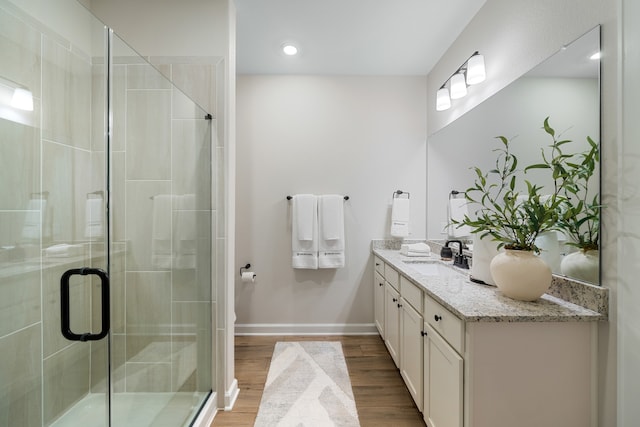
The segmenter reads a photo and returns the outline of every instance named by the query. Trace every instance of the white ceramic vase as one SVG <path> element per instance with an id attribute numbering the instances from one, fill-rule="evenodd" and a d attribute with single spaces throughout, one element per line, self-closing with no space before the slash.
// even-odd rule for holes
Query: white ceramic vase
<path id="1" fill-rule="evenodd" d="M 584 251 L 580 250 L 569 254 L 564 257 L 561 263 L 561 274 L 574 278 L 592 283 L 599 283 L 599 250 L 590 250 Z"/>
<path id="2" fill-rule="evenodd" d="M 552 272 L 548 265 L 531 251 L 513 250 L 505 250 L 494 257 L 490 265 L 490 270 L 496 285 L 501 292 L 506 296 L 513 299 L 523 301 L 534 301 L 544 294 L 550 288 L 552 277 Z"/>

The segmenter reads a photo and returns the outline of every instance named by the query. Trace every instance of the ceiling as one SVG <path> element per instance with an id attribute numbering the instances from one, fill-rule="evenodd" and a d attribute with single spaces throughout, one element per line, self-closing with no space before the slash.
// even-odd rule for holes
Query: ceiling
<path id="1" fill-rule="evenodd" d="M 426 75 L 474 16 L 486 0 L 235 0 L 237 12 L 237 74 L 323 74 L 346 75 Z M 286 42 L 294 43 L 299 49 L 299 54 L 293 57 L 282 54 L 281 47 Z"/>

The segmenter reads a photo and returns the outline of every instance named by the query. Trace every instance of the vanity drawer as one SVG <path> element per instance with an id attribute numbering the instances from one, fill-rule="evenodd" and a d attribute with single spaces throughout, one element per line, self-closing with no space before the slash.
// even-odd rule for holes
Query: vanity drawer
<path id="1" fill-rule="evenodd" d="M 400 290 L 399 281 L 399 273 L 388 264 L 384 263 L 384 277 L 385 279 L 392 287 L 398 291 Z"/>
<path id="2" fill-rule="evenodd" d="M 424 316 L 426 321 L 460 354 L 463 354 L 464 332 L 464 326 L 463 321 L 456 316 L 447 309 L 430 297 L 425 294 L 424 299 Z"/>
<path id="3" fill-rule="evenodd" d="M 374 256 L 374 261 L 375 271 L 376 271 L 382 275 L 384 275 L 384 264 L 382 260 L 376 256 Z"/>
<path id="4" fill-rule="evenodd" d="M 400 293 L 403 299 L 415 308 L 419 313 L 422 313 L 422 306 L 423 294 L 419 287 L 414 284 L 406 278 L 404 276 L 400 276 Z"/>

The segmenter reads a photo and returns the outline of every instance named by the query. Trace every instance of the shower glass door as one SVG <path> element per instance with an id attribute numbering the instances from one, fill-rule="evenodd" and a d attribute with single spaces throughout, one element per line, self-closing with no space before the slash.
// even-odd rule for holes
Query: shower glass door
<path id="1" fill-rule="evenodd" d="M 0 241 L 0 426 L 188 426 L 212 391 L 213 344 L 212 339 L 212 160 L 211 137 L 215 121 L 164 77 L 180 71 L 169 65 L 153 68 L 77 2 L 65 0 L 0 0 Z"/>

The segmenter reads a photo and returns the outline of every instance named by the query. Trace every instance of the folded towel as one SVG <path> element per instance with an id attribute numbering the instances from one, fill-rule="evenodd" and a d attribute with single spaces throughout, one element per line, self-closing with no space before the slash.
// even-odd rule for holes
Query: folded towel
<path id="1" fill-rule="evenodd" d="M 429 256 L 431 252 L 431 248 L 425 243 L 419 242 L 421 243 L 409 244 L 402 244 L 400 249 L 401 254 L 411 256 Z M 413 255 L 409 255 L 410 252 Z"/>
<path id="2" fill-rule="evenodd" d="M 317 226 L 317 198 L 315 195 L 307 194 L 302 194 L 293 196 L 293 216 L 294 222 L 297 232 L 297 239 L 303 241 L 310 241 L 314 239 Z"/>
<path id="3" fill-rule="evenodd" d="M 49 247 L 44 250 L 45 257 L 54 258 L 58 258 L 78 256 L 84 254 L 83 245 L 58 244 Z"/>
<path id="4" fill-rule="evenodd" d="M 391 226 L 390 234 L 394 237 L 407 237 L 409 234 L 410 202 L 410 198 L 394 197 L 392 203 Z"/>
<path id="5" fill-rule="evenodd" d="M 91 239 L 95 239 L 104 237 L 104 223 L 103 219 L 104 215 L 104 202 L 102 197 L 94 195 L 86 200 L 85 211 L 85 237 Z"/>
<path id="6" fill-rule="evenodd" d="M 448 212 L 450 225 L 449 228 L 448 236 L 452 238 L 459 238 L 471 236 L 471 229 L 468 225 L 463 225 L 459 227 L 456 225 L 451 223 L 451 220 L 460 221 L 464 220 L 465 216 L 468 215 L 468 209 L 467 200 L 463 198 L 450 198 L 448 202 Z"/>
<path id="7" fill-rule="evenodd" d="M 318 269 L 318 220 L 317 197 L 309 194 L 295 195 L 292 200 L 293 204 L 292 209 L 293 213 L 292 220 L 292 267 L 300 269 Z"/>
<path id="8" fill-rule="evenodd" d="M 157 195 L 153 198 L 152 221 L 152 243 L 151 247 L 152 265 L 157 268 L 166 269 L 170 269 L 172 264 L 172 250 L 171 241 L 172 237 L 171 214 L 173 195 Z"/>
<path id="9" fill-rule="evenodd" d="M 340 195 L 323 195 L 318 197 L 318 202 L 319 246 L 319 253 L 318 268 L 341 268 L 345 266 L 344 239 L 344 197 Z"/>

